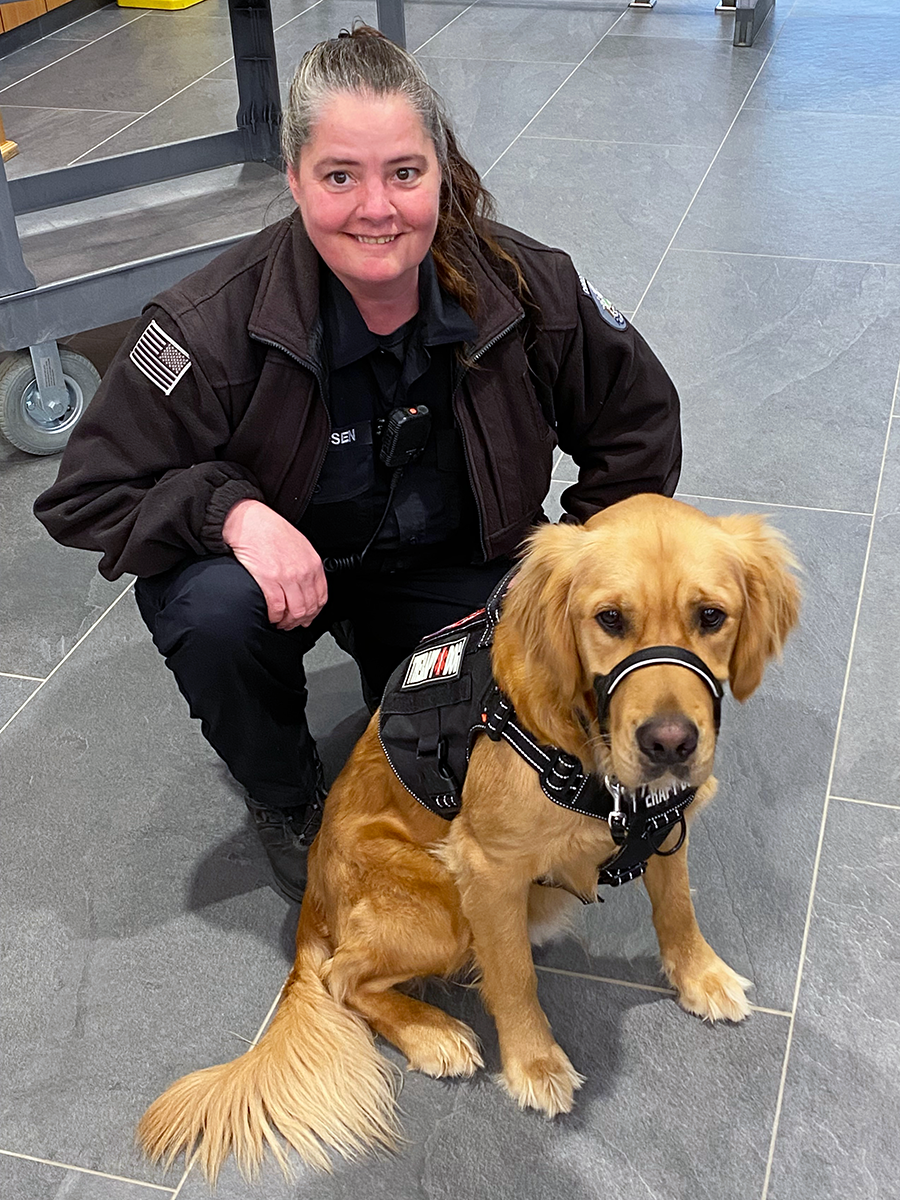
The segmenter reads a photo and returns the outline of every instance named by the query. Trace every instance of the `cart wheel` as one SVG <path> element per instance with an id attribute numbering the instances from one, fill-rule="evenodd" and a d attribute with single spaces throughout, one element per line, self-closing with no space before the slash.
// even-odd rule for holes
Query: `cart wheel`
<path id="1" fill-rule="evenodd" d="M 73 429 L 99 386 L 100 377 L 90 360 L 68 349 L 60 349 L 60 357 L 69 403 L 65 412 L 59 417 L 48 419 L 37 406 L 37 384 L 30 354 L 26 352 L 13 354 L 0 364 L 0 432 L 18 449 L 34 455 L 51 455 L 63 450 Z"/>

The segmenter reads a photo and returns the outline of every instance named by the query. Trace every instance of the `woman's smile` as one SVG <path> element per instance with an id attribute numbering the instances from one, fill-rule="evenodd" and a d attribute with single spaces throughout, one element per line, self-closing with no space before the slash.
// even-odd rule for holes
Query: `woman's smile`
<path id="1" fill-rule="evenodd" d="M 431 247 L 438 221 L 441 174 L 434 147 L 418 115 L 403 95 L 374 96 L 340 93 L 325 104 L 295 167 L 288 168 L 289 183 L 309 237 L 319 254 L 360 305 L 405 300 L 413 312 L 417 303 L 418 267 Z"/>

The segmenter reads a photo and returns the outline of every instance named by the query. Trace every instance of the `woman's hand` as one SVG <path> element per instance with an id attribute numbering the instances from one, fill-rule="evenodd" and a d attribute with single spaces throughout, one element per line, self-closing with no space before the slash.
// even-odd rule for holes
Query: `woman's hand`
<path id="1" fill-rule="evenodd" d="M 248 499 L 239 502 L 230 510 L 223 525 L 222 536 L 238 560 L 252 575 L 265 596 L 270 622 L 283 630 L 309 626 L 327 601 L 327 583 L 321 559 L 308 539 L 273 510 L 259 501 Z"/>

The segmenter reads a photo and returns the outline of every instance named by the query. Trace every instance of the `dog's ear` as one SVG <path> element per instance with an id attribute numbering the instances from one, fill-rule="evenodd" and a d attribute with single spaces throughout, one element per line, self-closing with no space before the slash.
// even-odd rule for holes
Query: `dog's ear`
<path id="1" fill-rule="evenodd" d="M 498 683 L 511 697 L 524 721 L 534 720 L 533 732 L 548 732 L 557 725 L 562 712 L 570 721 L 574 702 L 586 685 L 568 607 L 570 589 L 577 572 L 580 553 L 585 544 L 583 526 L 547 524 L 539 527 L 530 538 L 526 555 L 503 604 L 502 621 L 494 640 L 494 670 Z"/>
<path id="2" fill-rule="evenodd" d="M 745 605 L 735 646 L 731 658 L 729 675 L 732 692 L 739 701 L 745 700 L 760 684 L 767 661 L 781 652 L 785 639 L 799 619 L 800 589 L 792 571 L 799 567 L 783 536 L 756 515 L 734 515 L 719 519 L 719 524 L 731 537 L 745 598 Z"/>

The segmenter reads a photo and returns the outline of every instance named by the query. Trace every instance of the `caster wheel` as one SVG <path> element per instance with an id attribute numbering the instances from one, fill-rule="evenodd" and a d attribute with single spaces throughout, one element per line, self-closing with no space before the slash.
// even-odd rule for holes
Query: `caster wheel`
<path id="1" fill-rule="evenodd" d="M 88 359 L 70 350 L 60 349 L 60 357 L 68 398 L 68 408 L 58 416 L 49 419 L 37 406 L 38 390 L 31 357 L 27 352 L 15 353 L 0 364 L 0 431 L 13 446 L 32 455 L 49 455 L 62 452 L 73 429 L 99 386 L 100 376 Z"/>

